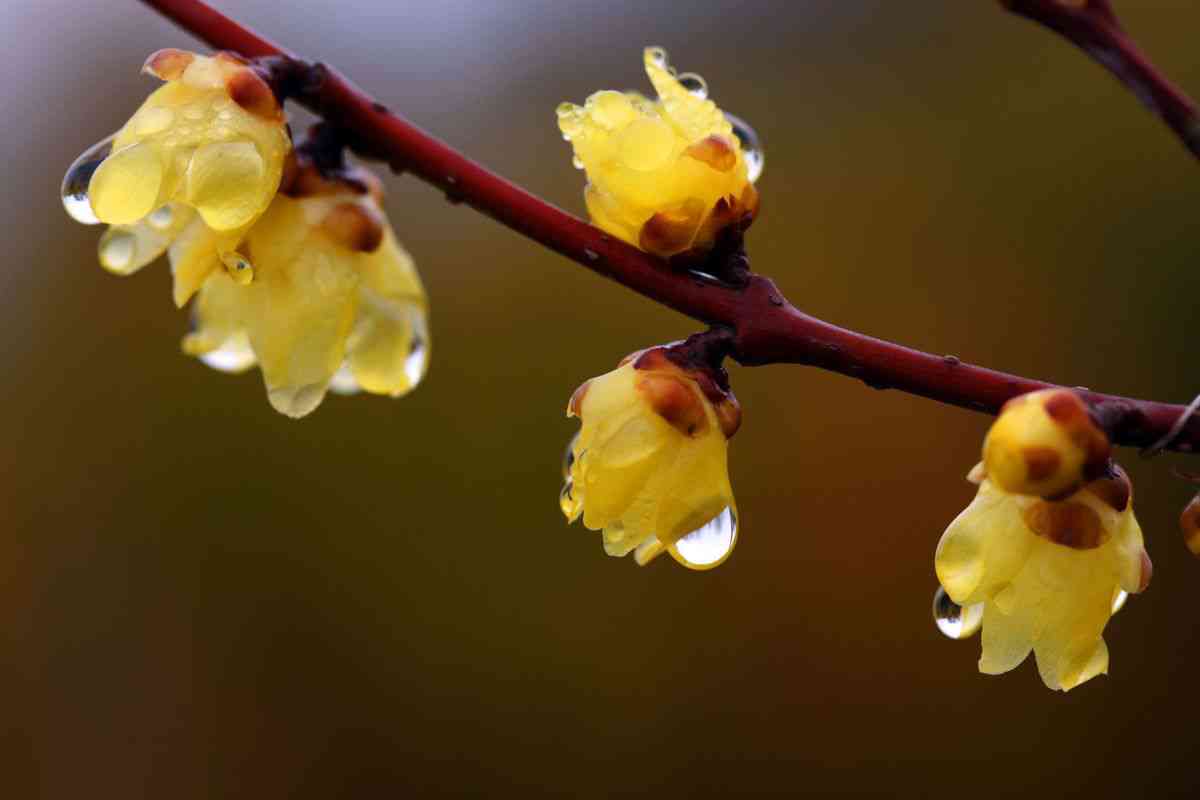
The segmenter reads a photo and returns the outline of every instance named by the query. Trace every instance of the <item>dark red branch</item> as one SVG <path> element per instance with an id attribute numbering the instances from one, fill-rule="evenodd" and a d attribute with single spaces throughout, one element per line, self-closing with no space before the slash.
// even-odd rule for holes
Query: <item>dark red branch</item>
<path id="1" fill-rule="evenodd" d="M 733 333 L 727 347 L 734 358 L 746 366 L 779 363 L 807 364 L 857 378 L 876 388 L 890 388 L 994 415 L 1010 397 L 1049 385 L 964 363 L 955 358 L 931 355 L 831 325 L 804 314 L 787 302 L 769 278 L 751 274 L 745 286 L 736 288 L 707 281 L 680 272 L 547 203 L 474 162 L 388 110 L 334 72 L 323 68 L 297 100 L 353 136 L 354 149 L 412 173 L 442 189 L 445 193 L 588 268 L 662 304 L 701 321 L 727 328 Z M 249 58 L 277 55 L 285 52 L 197 0 L 142 0 L 214 48 L 235 51 Z M 1107 423 L 1115 443 L 1140 447 L 1151 445 L 1168 432 L 1184 412 L 1184 406 L 1123 398 L 1084 391 L 1088 402 Z M 1191 419 L 1170 446 L 1183 452 L 1200 449 L 1200 420 Z"/>
<path id="2" fill-rule="evenodd" d="M 1069 40 L 1108 70 L 1122 83 L 1150 110 L 1161 118 L 1193 155 L 1200 157 L 1200 122 L 1196 104 L 1157 69 L 1123 29 L 1110 0 L 1000 0 L 1001 4 L 1014 13 L 1039 23 Z"/>

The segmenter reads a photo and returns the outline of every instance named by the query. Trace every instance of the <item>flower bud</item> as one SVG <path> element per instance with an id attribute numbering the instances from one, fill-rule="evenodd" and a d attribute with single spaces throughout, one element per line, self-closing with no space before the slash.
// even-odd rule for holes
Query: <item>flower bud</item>
<path id="1" fill-rule="evenodd" d="M 601 91 L 590 96 L 582 107 L 565 102 L 557 110 L 559 125 L 564 137 L 573 144 L 576 165 L 586 170 L 588 181 L 584 197 L 593 223 L 613 235 L 658 256 L 668 257 L 687 252 L 706 253 L 724 230 L 747 228 L 757 212 L 758 198 L 746 158 L 754 159 L 756 174 L 760 153 L 746 154 L 730 120 L 707 97 L 705 84 L 697 75 L 675 75 L 660 47 L 644 50 L 644 67 L 659 96 L 653 101 L 633 92 Z"/>
<path id="2" fill-rule="evenodd" d="M 983 463 L 989 479 L 1005 491 L 1043 497 L 1056 497 L 1073 492 L 1086 482 L 1102 475 L 1109 461 L 1110 445 L 1107 436 L 1093 423 L 1086 406 L 1076 393 L 1066 389 L 1049 389 L 1018 396 L 1006 404 L 986 437 L 983 448 Z"/>
<path id="3" fill-rule="evenodd" d="M 569 522 L 581 516 L 586 528 L 601 531 L 605 550 L 615 557 L 634 552 L 637 563 L 644 564 L 664 551 L 689 568 L 706 569 L 717 565 L 729 555 L 736 541 L 737 511 L 728 476 L 727 441 L 741 421 L 735 397 L 704 369 L 680 366 L 671 358 L 668 348 L 657 347 L 634 354 L 613 371 L 586 382 L 572 395 L 567 415 L 581 417 L 583 427 L 570 448 L 566 462 L 567 479 L 559 501 Z"/>

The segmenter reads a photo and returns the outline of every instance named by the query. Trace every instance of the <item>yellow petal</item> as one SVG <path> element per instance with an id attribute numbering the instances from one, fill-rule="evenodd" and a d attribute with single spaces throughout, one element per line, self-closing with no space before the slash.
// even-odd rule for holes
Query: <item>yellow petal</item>
<path id="1" fill-rule="evenodd" d="M 114 151 L 97 169 L 89 184 L 89 197 L 95 216 L 103 222 L 115 225 L 127 225 L 137 222 L 160 205 L 160 191 L 164 172 L 162 162 L 155 148 L 145 143 L 136 143 Z"/>
<path id="2" fill-rule="evenodd" d="M 186 199 L 201 215 L 209 227 L 219 231 L 225 231 L 247 224 L 261 211 L 274 188 L 267 180 L 266 163 L 254 144 L 244 141 L 208 144 L 195 151 L 189 163 L 186 178 Z"/>

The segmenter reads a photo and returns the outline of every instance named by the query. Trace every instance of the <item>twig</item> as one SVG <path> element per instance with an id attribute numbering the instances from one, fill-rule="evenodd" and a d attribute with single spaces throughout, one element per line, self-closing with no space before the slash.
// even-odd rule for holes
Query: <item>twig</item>
<path id="1" fill-rule="evenodd" d="M 541 244 L 634 291 L 693 318 L 729 330 L 728 354 L 744 365 L 790 363 L 811 365 L 856 378 L 876 388 L 889 388 L 994 415 L 1009 398 L 1051 385 L 965 363 L 954 357 L 932 355 L 841 328 L 806 315 L 788 303 L 770 279 L 750 272 L 743 287 L 711 282 L 677 270 L 570 215 L 486 169 L 395 114 L 330 69 L 318 65 L 310 68 L 297 100 L 353 136 L 352 146 L 361 154 L 386 161 L 395 169 L 408 171 L 443 190 L 447 194 Z M 304 63 L 198 0 L 141 0 L 214 48 L 235 51 L 249 58 L 285 55 L 296 69 Z M 1118 397 L 1082 390 L 1081 395 L 1094 408 L 1104 408 L 1114 443 L 1140 447 L 1151 445 L 1171 429 L 1185 409 L 1179 405 Z M 1170 446 L 1185 452 L 1200 449 L 1200 419 L 1192 417 Z"/>
<path id="2" fill-rule="evenodd" d="M 1070 41 L 1107 69 L 1122 83 L 1151 111 L 1161 118 L 1193 155 L 1200 157 L 1200 119 L 1196 104 L 1157 69 L 1124 30 L 1110 0 L 999 0 L 1009 11 L 1039 23 Z"/>

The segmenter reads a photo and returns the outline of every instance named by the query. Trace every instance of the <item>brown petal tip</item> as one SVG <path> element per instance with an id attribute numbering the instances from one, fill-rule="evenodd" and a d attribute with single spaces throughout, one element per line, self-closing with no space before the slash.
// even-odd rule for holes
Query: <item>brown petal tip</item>
<path id="1" fill-rule="evenodd" d="M 384 220 L 382 214 L 372 206 L 361 203 L 345 202 L 334 207 L 326 216 L 321 224 L 321 229 L 340 245 L 354 252 L 374 252 L 381 244 L 384 233 Z"/>
<path id="2" fill-rule="evenodd" d="M 235 71 L 226 82 L 227 90 L 234 102 L 250 113 L 267 120 L 274 121 L 282 120 L 282 110 L 272 89 L 260 75 L 248 66 Z"/>
<path id="3" fill-rule="evenodd" d="M 722 172 L 726 172 L 734 168 L 737 162 L 737 156 L 732 143 L 725 137 L 718 134 L 713 134 L 691 145 L 684 151 L 685 155 L 703 163 L 715 170 Z"/>
<path id="4" fill-rule="evenodd" d="M 692 216 L 677 212 L 658 212 L 643 224 L 639 234 L 639 246 L 645 251 L 661 257 L 667 257 L 683 250 L 689 245 L 696 231 L 696 221 Z"/>
<path id="5" fill-rule="evenodd" d="M 684 378 L 655 372 L 641 376 L 635 385 L 653 410 L 681 433 L 692 438 L 706 430 L 708 423 L 703 400 L 693 386 Z"/>
<path id="6" fill-rule="evenodd" d="M 1090 507 L 1081 503 L 1067 501 L 1059 502 L 1038 501 L 1024 512 L 1025 522 L 1035 534 L 1057 544 L 1077 550 L 1090 550 L 1100 546 L 1107 540 L 1108 535 L 1097 512 Z"/>
<path id="7" fill-rule="evenodd" d="M 1180 518 L 1180 524 L 1185 544 L 1194 555 L 1200 557 L 1200 495 L 1197 495 L 1184 509 Z"/>
<path id="8" fill-rule="evenodd" d="M 165 48 L 152 53 L 143 64 L 142 72 L 156 77 L 164 81 L 178 80 L 196 57 L 194 53 L 174 48 Z"/>

